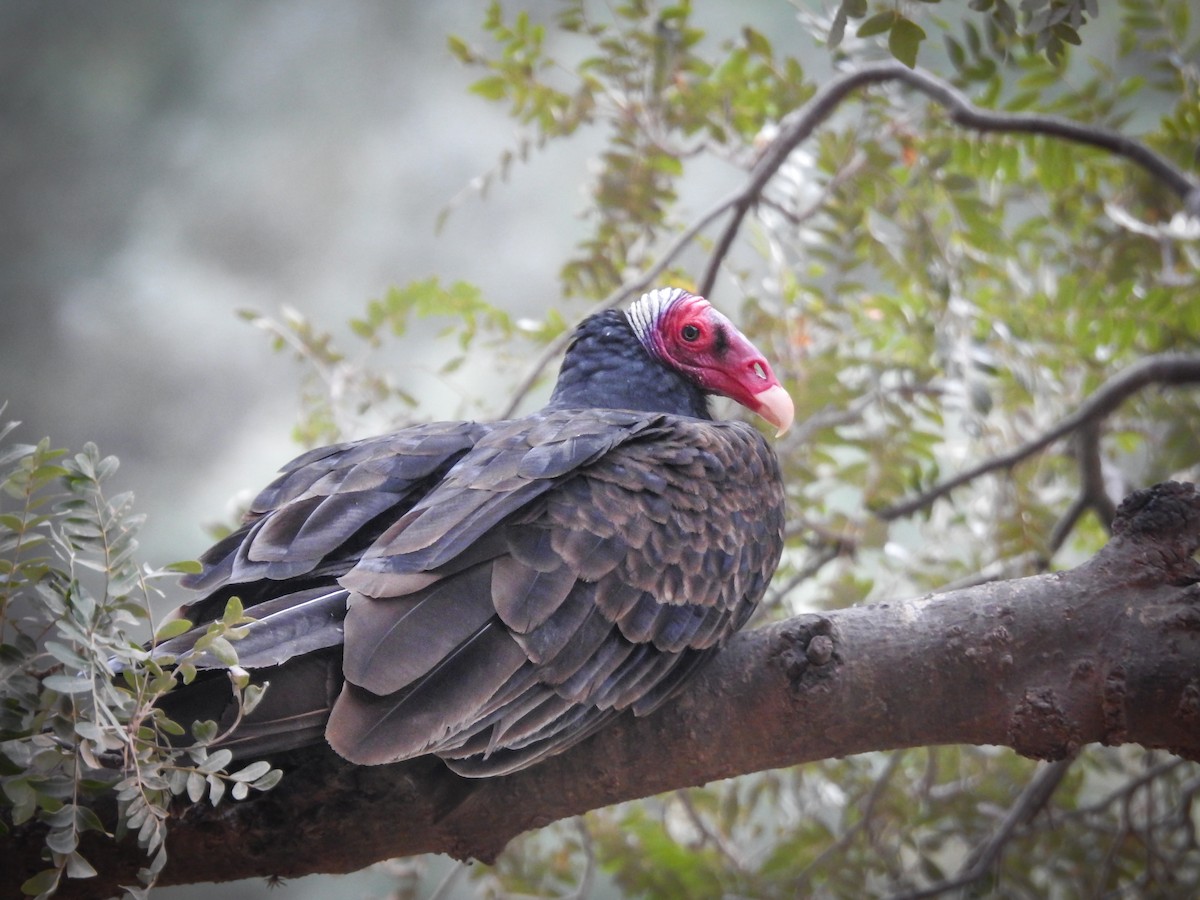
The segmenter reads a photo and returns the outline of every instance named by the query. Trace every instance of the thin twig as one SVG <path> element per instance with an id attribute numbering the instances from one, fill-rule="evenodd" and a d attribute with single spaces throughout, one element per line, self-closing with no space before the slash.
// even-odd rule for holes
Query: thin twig
<path id="1" fill-rule="evenodd" d="M 1070 757 L 1052 762 L 1038 771 L 1023 790 L 996 831 L 970 854 L 957 875 L 952 878 L 914 891 L 892 896 L 889 900 L 920 900 L 949 892 L 973 883 L 984 877 L 993 870 L 1017 830 L 1031 822 L 1044 807 L 1061 782 L 1074 759 Z"/>
<path id="2" fill-rule="evenodd" d="M 889 754 L 885 767 L 873 784 L 862 806 L 860 816 L 853 824 L 843 830 L 840 836 L 817 855 L 797 876 L 793 888 L 795 895 L 799 896 L 812 877 L 827 860 L 846 849 L 858 833 L 867 827 L 874 815 L 875 809 L 903 760 L 907 754 L 908 750 L 896 750 Z"/>
<path id="3" fill-rule="evenodd" d="M 783 601 L 790 592 L 801 584 L 815 577 L 828 564 L 843 555 L 844 546 L 839 543 L 822 543 L 815 548 L 813 553 L 803 566 L 789 577 L 781 586 L 772 589 L 770 596 L 763 602 L 764 609 L 774 608 Z"/>
<path id="4" fill-rule="evenodd" d="M 1100 430 L 1098 421 L 1090 421 L 1081 427 L 1076 436 L 1076 450 L 1080 471 L 1080 477 L 1083 493 L 1088 499 L 1089 505 L 1098 517 L 1105 528 L 1110 534 L 1117 507 L 1105 484 L 1102 458 L 1100 450 Z"/>
<path id="5" fill-rule="evenodd" d="M 694 828 L 699 832 L 704 842 L 714 847 L 720 856 L 724 858 L 729 867 L 736 872 L 744 872 L 746 867 L 727 838 L 719 830 L 715 829 L 703 818 L 693 802 L 692 795 L 689 790 L 679 790 L 674 793 L 675 799 L 679 801 Z"/>
<path id="6" fill-rule="evenodd" d="M 462 873 L 466 871 L 467 867 L 465 864 L 456 861 L 451 868 L 429 896 L 426 900 L 442 900 L 450 896 L 450 891 L 456 881 Z"/>
<path id="7" fill-rule="evenodd" d="M 1187 765 L 1184 759 L 1172 756 L 1163 762 L 1154 764 L 1139 775 L 1126 782 L 1095 802 L 1062 812 L 1060 816 L 1063 821 L 1081 819 L 1090 816 L 1106 816 L 1115 803 L 1127 803 L 1129 798 L 1140 789 L 1148 787 L 1158 780 Z"/>
<path id="8" fill-rule="evenodd" d="M 576 816 L 574 821 L 580 837 L 580 845 L 585 857 L 585 868 L 574 892 L 566 897 L 565 900 L 581 900 L 590 895 L 595 875 L 596 861 L 594 843 L 591 833 L 583 816 Z"/>
<path id="9" fill-rule="evenodd" d="M 1045 562 L 1042 555 L 1032 551 L 996 560 L 983 566 L 979 571 L 938 585 L 931 593 L 937 595 L 1030 574 Z"/>
<path id="10" fill-rule="evenodd" d="M 1100 449 L 1100 431 L 1098 422 L 1092 421 L 1082 425 L 1075 436 L 1076 454 L 1080 472 L 1080 490 L 1067 511 L 1055 524 L 1047 541 L 1046 556 L 1047 562 L 1057 553 L 1087 510 L 1093 510 L 1107 531 L 1111 534 L 1111 525 L 1116 512 L 1116 506 L 1105 487 Z"/>
<path id="11" fill-rule="evenodd" d="M 889 521 L 909 515 L 925 507 L 959 487 L 991 472 L 1010 469 L 1067 435 L 1112 413 L 1131 395 L 1150 385 L 1176 385 L 1200 382 L 1200 356 L 1177 353 L 1166 353 L 1145 357 L 1108 379 L 1072 413 L 1041 435 L 1008 452 L 984 461 L 916 496 L 876 512 L 879 518 Z"/>

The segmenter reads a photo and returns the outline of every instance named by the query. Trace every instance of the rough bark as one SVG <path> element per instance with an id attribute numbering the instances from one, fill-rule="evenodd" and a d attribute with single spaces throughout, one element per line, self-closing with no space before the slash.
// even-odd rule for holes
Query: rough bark
<path id="1" fill-rule="evenodd" d="M 878 605 L 800 617 L 738 636 L 678 699 L 647 719 L 626 717 L 566 754 L 511 776 L 481 781 L 458 779 L 432 758 L 375 768 L 351 767 L 323 748 L 296 758 L 277 789 L 244 802 L 182 809 L 171 830 L 170 860 L 160 884 L 351 871 L 385 858 L 435 851 L 490 861 L 515 834 L 613 803 L 725 777 L 864 751 L 953 743 L 1006 745 L 1027 756 L 1058 760 L 1089 743 L 1139 743 L 1200 760 L 1200 565 L 1192 557 L 1200 543 L 1200 495 L 1194 486 L 1171 483 L 1134 494 L 1121 506 L 1110 544 L 1092 560 L 1074 570 Z M 98 878 L 64 884 L 63 897 L 106 897 L 121 883 L 134 883 L 141 852 L 128 844 L 81 848 L 101 869 Z M 40 867 L 41 835 L 29 832 L 0 842 L 0 896 L 17 896 L 20 881 Z"/>

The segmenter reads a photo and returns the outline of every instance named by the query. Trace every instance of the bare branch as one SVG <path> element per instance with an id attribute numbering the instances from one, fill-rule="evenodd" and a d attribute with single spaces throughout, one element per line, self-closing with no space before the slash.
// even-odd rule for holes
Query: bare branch
<path id="1" fill-rule="evenodd" d="M 1071 414 L 1043 434 L 1008 452 L 984 461 L 916 496 L 878 511 L 878 518 L 889 521 L 909 515 L 925 507 L 959 487 L 991 472 L 1010 469 L 1060 439 L 1091 423 L 1097 422 L 1115 411 L 1129 396 L 1152 384 L 1171 385 L 1200 383 L 1200 356 L 1176 353 L 1166 353 L 1145 357 L 1108 379 Z"/>
<path id="2" fill-rule="evenodd" d="M 1081 426 L 1075 437 L 1075 454 L 1080 468 L 1080 490 L 1067 511 L 1056 523 L 1048 538 L 1046 556 L 1048 560 L 1061 548 L 1079 520 L 1089 510 L 1093 510 L 1109 533 L 1116 508 L 1105 487 L 1100 449 L 1100 430 L 1098 421 L 1091 421 Z"/>
<path id="3" fill-rule="evenodd" d="M 813 876 L 831 859 L 845 851 L 859 833 L 870 825 L 877 805 L 898 769 L 906 753 L 905 749 L 891 752 L 883 771 L 874 781 L 871 789 L 862 805 L 859 816 L 856 821 L 842 831 L 838 838 L 827 846 L 798 874 L 794 888 L 794 896 L 800 896 L 802 891 L 811 890 L 810 885 Z"/>

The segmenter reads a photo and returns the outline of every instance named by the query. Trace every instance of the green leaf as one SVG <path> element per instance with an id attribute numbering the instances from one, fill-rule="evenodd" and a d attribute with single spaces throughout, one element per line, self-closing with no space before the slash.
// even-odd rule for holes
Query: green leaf
<path id="1" fill-rule="evenodd" d="M 856 37 L 865 38 L 888 32 L 899 19 L 898 15 L 892 11 L 878 13 L 865 20 L 856 31 Z"/>
<path id="2" fill-rule="evenodd" d="M 231 642 L 227 639 L 221 636 L 217 636 L 212 639 L 207 651 L 214 656 L 223 664 L 227 666 L 236 666 L 238 663 L 238 656 L 236 650 Z"/>
<path id="3" fill-rule="evenodd" d="M 351 330 L 358 336 L 367 340 L 372 340 L 376 338 L 376 329 L 369 323 L 361 319 L 353 318 L 349 322 Z"/>
<path id="4" fill-rule="evenodd" d="M 55 890 L 59 882 L 61 872 L 57 868 L 45 869 L 28 879 L 21 885 L 21 889 L 24 894 L 34 896 L 46 895 Z"/>
<path id="5" fill-rule="evenodd" d="M 205 775 L 197 771 L 193 771 L 188 774 L 186 785 L 186 791 L 189 798 L 193 803 L 197 802 L 204 797 L 207 784 Z"/>
<path id="6" fill-rule="evenodd" d="M 470 91 L 486 99 L 496 101 L 504 99 L 508 92 L 509 82 L 502 76 L 497 75 L 478 80 L 470 86 Z"/>
<path id="7" fill-rule="evenodd" d="M 215 751 L 210 755 L 201 763 L 197 767 L 201 773 L 210 774 L 215 773 L 225 768 L 232 759 L 232 752 L 227 749 L 221 749 Z"/>
<path id="8" fill-rule="evenodd" d="M 169 620 L 163 623 L 155 633 L 155 640 L 161 642 L 180 635 L 190 630 L 193 626 L 192 622 L 186 619 L 179 618 Z"/>
<path id="9" fill-rule="evenodd" d="M 966 61 L 966 56 L 962 44 L 950 35 L 945 35 L 944 40 L 948 55 L 952 64 L 956 69 L 961 71 L 965 67 Z"/>
<path id="10" fill-rule="evenodd" d="M 449 35 L 447 39 L 447 46 L 451 53 L 461 62 L 466 63 L 472 63 L 475 59 L 475 55 L 465 40 L 454 35 Z"/>
<path id="11" fill-rule="evenodd" d="M 66 862 L 66 868 L 68 876 L 73 879 L 83 879 L 97 876 L 97 871 L 77 850 L 70 853 Z"/>
<path id="12" fill-rule="evenodd" d="M 772 49 L 769 40 L 759 32 L 748 26 L 744 26 L 742 32 L 744 41 L 748 49 L 755 53 L 767 58 L 772 57 Z"/>
<path id="13" fill-rule="evenodd" d="M 847 15 L 845 9 L 845 4 L 842 4 L 835 13 L 830 26 L 827 37 L 828 48 L 833 49 L 839 47 L 844 39 L 845 27 L 847 23 Z"/>
<path id="14" fill-rule="evenodd" d="M 255 781 L 263 776 L 270 771 L 271 766 L 269 762 L 265 761 L 259 761 L 249 765 L 239 771 L 230 774 L 230 778 L 236 781 L 245 781 L 250 782 Z"/>
<path id="15" fill-rule="evenodd" d="M 1054 35 L 1064 42 L 1078 46 L 1082 43 L 1081 38 L 1077 31 L 1065 23 L 1057 23 L 1052 30 Z"/>
<path id="16" fill-rule="evenodd" d="M 251 787 L 260 791 L 266 791 L 271 789 L 280 782 L 284 774 L 281 769 L 272 769 L 257 780 L 252 783 Z"/>
<path id="17" fill-rule="evenodd" d="M 235 625 L 244 619 L 244 607 L 239 597 L 233 596 L 227 602 L 221 621 L 230 626 Z"/>
<path id="18" fill-rule="evenodd" d="M 111 836 L 106 830 L 98 815 L 91 809 L 80 805 L 76 810 L 77 824 L 80 830 L 85 831 L 96 831 L 106 835 Z"/>
<path id="19" fill-rule="evenodd" d="M 922 28 L 907 18 L 900 17 L 896 19 L 890 33 L 888 43 L 889 49 L 898 60 L 911 68 L 915 66 L 920 45 L 927 35 Z"/>
<path id="20" fill-rule="evenodd" d="M 78 844 L 78 837 L 73 828 L 56 828 L 49 831 L 46 835 L 45 841 L 46 845 L 52 852 L 65 855 L 74 851 Z"/>
<path id="21" fill-rule="evenodd" d="M 15 825 L 19 825 L 31 818 L 37 807 L 37 793 L 30 783 L 23 779 L 8 779 L 3 784 L 3 791 L 12 803 L 11 821 Z"/>
<path id="22" fill-rule="evenodd" d="M 81 670 L 89 668 L 90 663 L 74 649 L 56 641 L 47 640 L 44 647 L 50 655 L 60 662 Z"/>
<path id="23" fill-rule="evenodd" d="M 244 686 L 243 699 L 243 713 L 249 715 L 259 703 L 265 694 L 268 684 L 249 684 Z"/>
<path id="24" fill-rule="evenodd" d="M 93 689 L 91 679 L 61 674 L 53 674 L 45 677 L 42 681 L 43 685 L 49 689 L 64 694 L 74 694 L 88 692 Z"/>
<path id="25" fill-rule="evenodd" d="M 218 735 L 218 724 L 212 720 L 201 721 L 193 722 L 191 728 L 192 733 L 197 742 L 202 743 L 206 743 L 211 741 Z"/>
<path id="26" fill-rule="evenodd" d="M 226 784 L 222 779 L 215 775 L 209 775 L 207 778 L 209 789 L 209 798 L 212 806 L 217 806 L 224 795 L 226 791 Z"/>

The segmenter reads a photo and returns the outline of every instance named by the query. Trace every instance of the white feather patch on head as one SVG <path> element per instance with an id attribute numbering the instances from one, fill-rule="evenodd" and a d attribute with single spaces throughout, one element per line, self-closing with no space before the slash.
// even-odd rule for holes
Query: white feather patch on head
<path id="1" fill-rule="evenodd" d="M 675 303 L 686 296 L 690 296 L 689 292 L 680 288 L 661 288 L 645 293 L 631 305 L 625 315 L 639 340 L 644 346 L 651 347 L 651 336 L 654 325 L 663 314 Z"/>

